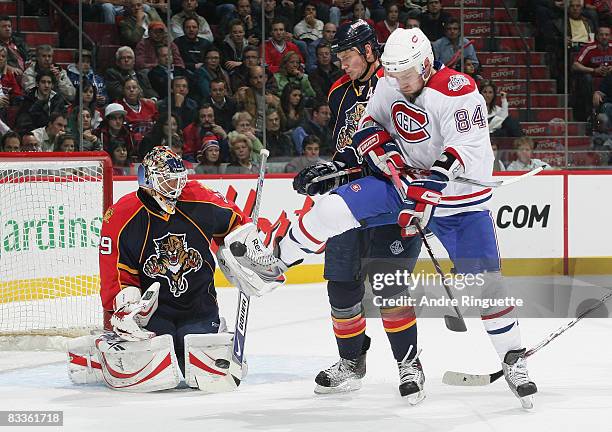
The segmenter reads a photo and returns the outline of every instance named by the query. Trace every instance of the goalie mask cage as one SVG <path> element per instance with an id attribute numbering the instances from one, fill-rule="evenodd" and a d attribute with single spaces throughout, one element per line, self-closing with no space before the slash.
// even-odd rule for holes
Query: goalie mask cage
<path id="1" fill-rule="evenodd" d="M 102 327 L 102 310 L 99 289 L 98 243 L 104 212 L 112 202 L 112 164 L 107 154 L 102 152 L 46 153 L 0 153 L 0 194 L 2 205 L 0 209 L 0 336 L 38 335 L 49 336 L 78 336 Z"/>

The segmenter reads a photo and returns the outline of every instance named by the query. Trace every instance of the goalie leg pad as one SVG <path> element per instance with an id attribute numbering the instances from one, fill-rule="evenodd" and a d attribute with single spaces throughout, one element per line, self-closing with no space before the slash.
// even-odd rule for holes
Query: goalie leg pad
<path id="1" fill-rule="evenodd" d="M 173 339 L 171 335 L 164 335 L 141 341 L 125 341 L 113 335 L 108 334 L 96 339 L 96 345 L 101 365 L 104 379 L 108 387 L 115 390 L 131 392 L 150 392 L 174 388 L 181 382 L 181 376 L 176 356 L 174 350 Z"/>
<path id="2" fill-rule="evenodd" d="M 101 335 L 89 335 L 76 338 L 69 341 L 67 345 L 68 351 L 68 373 L 69 377 L 74 384 L 91 384 L 105 381 L 102 374 L 102 368 L 98 356 L 98 352 L 96 348 L 95 342 Z"/>
<path id="3" fill-rule="evenodd" d="M 230 372 L 233 334 L 229 333 L 218 333 L 216 334 L 190 334 L 185 336 L 185 380 L 190 387 L 197 388 L 207 393 L 216 393 L 232 391 L 236 389 L 240 381 L 235 379 Z"/>

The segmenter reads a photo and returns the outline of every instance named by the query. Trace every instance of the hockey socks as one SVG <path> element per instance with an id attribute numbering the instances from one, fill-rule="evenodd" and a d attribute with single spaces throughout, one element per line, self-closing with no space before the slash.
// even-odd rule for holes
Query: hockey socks
<path id="1" fill-rule="evenodd" d="M 390 343 L 394 357 L 398 363 L 403 361 L 410 350 L 407 360 L 411 360 L 417 353 L 417 331 L 416 318 L 413 307 L 406 306 L 404 307 L 382 308 L 380 310 L 384 328 Z"/>
<path id="2" fill-rule="evenodd" d="M 481 319 L 494 347 L 500 358 L 503 362 L 504 357 L 508 351 L 521 348 L 521 336 L 519 326 L 512 306 L 499 312 L 487 315 L 482 315 Z"/>
<path id="3" fill-rule="evenodd" d="M 481 319 L 497 353 L 502 361 L 508 351 L 519 349 L 521 348 L 521 336 L 514 306 L 504 308 L 495 307 L 485 308 L 481 308 Z M 487 272 L 483 274 L 485 283 L 482 298 L 503 298 L 508 294 L 503 283 L 503 278 L 499 272 Z"/>
<path id="4" fill-rule="evenodd" d="M 332 307 L 332 318 L 333 328 L 337 343 L 340 357 L 346 359 L 356 359 L 361 355 L 367 336 L 365 335 L 366 323 L 365 317 L 363 316 L 361 302 L 355 306 L 343 309 Z"/>

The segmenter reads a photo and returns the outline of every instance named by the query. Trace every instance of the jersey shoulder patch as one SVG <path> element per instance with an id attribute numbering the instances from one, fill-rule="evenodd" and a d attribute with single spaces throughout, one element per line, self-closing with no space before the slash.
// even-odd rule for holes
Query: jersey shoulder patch
<path id="1" fill-rule="evenodd" d="M 446 96 L 453 97 L 462 96 L 478 90 L 474 79 L 466 74 L 459 72 L 447 67 L 444 67 L 435 74 L 429 81 L 426 87 L 439 92 Z"/>
<path id="2" fill-rule="evenodd" d="M 328 95 L 328 98 L 332 96 L 333 92 L 347 84 L 351 82 L 351 80 L 348 74 L 344 74 L 344 75 L 334 82 L 330 88 Z"/>
<path id="3" fill-rule="evenodd" d="M 188 181 L 181 194 L 179 201 L 185 201 L 209 203 L 226 207 L 230 206 L 230 204 L 222 194 L 203 185 L 200 182 L 193 180 Z"/>
<path id="4" fill-rule="evenodd" d="M 126 195 L 119 199 L 119 201 L 107 209 L 103 217 L 103 223 L 110 223 L 118 225 L 124 225 L 139 209 L 144 207 L 144 206 L 138 197 L 136 191 Z"/>

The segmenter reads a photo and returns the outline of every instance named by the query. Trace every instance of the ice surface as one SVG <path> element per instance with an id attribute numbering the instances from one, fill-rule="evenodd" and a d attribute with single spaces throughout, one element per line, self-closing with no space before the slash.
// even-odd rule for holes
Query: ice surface
<path id="1" fill-rule="evenodd" d="M 378 431 L 382 432 L 485 431 L 611 431 L 612 385 L 612 319 L 586 319 L 528 360 L 530 373 L 539 387 L 534 410 L 524 411 L 502 379 L 489 386 L 473 388 L 450 387 L 441 383 L 442 374 L 448 369 L 477 373 L 493 372 L 500 368 L 499 361 L 478 319 L 469 319 L 467 334 L 452 333 L 445 328 L 442 319 L 427 318 L 418 320 L 419 341 L 426 378 L 427 397 L 420 406 L 412 407 L 399 396 L 397 369 L 381 324 L 378 319 L 368 319 L 368 331 L 373 341 L 368 356 L 368 372 L 361 390 L 350 394 L 321 396 L 313 393 L 313 380 L 319 370 L 335 362 L 337 354 L 332 332 L 325 286 L 321 285 L 286 286 L 264 298 L 252 300 L 246 349 L 250 374 L 237 391 L 229 394 L 206 395 L 188 388 L 150 394 L 130 394 L 111 391 L 101 385 L 75 386 L 68 380 L 64 355 L 56 352 L 0 352 L 0 410 L 64 410 L 64 431 L 122 430 L 223 432 L 232 431 Z M 569 319 L 533 319 L 522 319 L 520 325 L 525 346 L 532 346 Z M 233 323 L 237 295 L 232 289 L 222 289 L 219 296 L 222 313 Z"/>

